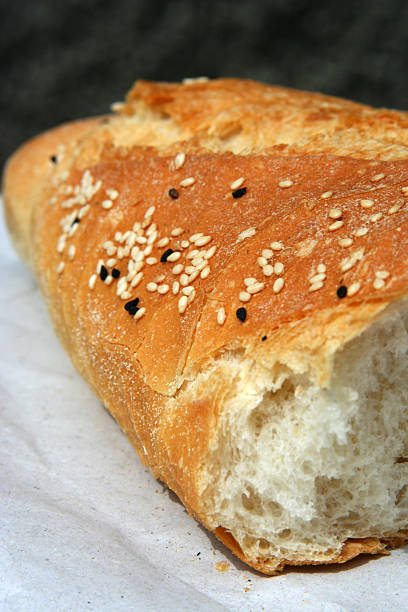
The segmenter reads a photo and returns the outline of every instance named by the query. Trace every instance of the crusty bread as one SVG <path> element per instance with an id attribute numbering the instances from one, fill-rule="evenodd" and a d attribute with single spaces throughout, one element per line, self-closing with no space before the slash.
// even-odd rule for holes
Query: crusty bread
<path id="1" fill-rule="evenodd" d="M 9 161 L 4 177 L 3 190 L 7 220 L 17 248 L 36 274 L 57 332 L 73 362 L 116 419 L 150 470 L 176 492 L 189 511 L 252 567 L 271 575 L 290 565 L 343 562 L 363 552 L 381 553 L 408 540 L 408 262 L 407 258 L 408 114 L 379 110 L 333 98 L 233 79 L 198 80 L 175 85 L 138 82 L 112 115 L 58 127 L 23 146 Z"/>

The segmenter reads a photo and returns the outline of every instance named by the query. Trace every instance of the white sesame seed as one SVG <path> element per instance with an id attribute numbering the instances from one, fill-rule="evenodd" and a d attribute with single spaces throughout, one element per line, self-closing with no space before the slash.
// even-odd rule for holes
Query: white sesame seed
<path id="1" fill-rule="evenodd" d="M 188 284 L 192 282 L 197 278 L 201 271 L 196 269 L 196 271 L 192 273 L 188 276 Z"/>
<path id="2" fill-rule="evenodd" d="M 344 222 L 341 220 L 337 220 L 328 227 L 328 231 L 335 231 L 344 225 Z"/>
<path id="3" fill-rule="evenodd" d="M 234 190 L 240 187 L 244 182 L 244 178 L 242 177 L 241 177 L 237 179 L 232 183 L 231 182 L 230 189 L 233 190 Z"/>
<path id="4" fill-rule="evenodd" d="M 275 241 L 273 242 L 271 242 L 270 247 L 273 251 L 279 251 L 283 249 L 283 246 L 281 242 Z"/>
<path id="5" fill-rule="evenodd" d="M 174 266 L 172 270 L 172 273 L 176 275 L 180 274 L 183 270 L 184 268 L 183 264 L 178 264 Z"/>
<path id="6" fill-rule="evenodd" d="M 146 219 L 152 216 L 154 213 L 156 209 L 156 207 L 154 206 L 150 206 L 145 213 L 144 218 Z"/>
<path id="7" fill-rule="evenodd" d="M 181 247 L 184 249 L 189 247 L 190 246 L 190 242 L 188 240 L 185 240 L 181 241 Z"/>
<path id="8" fill-rule="evenodd" d="M 344 247 L 348 247 L 352 245 L 353 244 L 353 240 L 350 238 L 341 238 L 343 239 L 339 239 L 338 242 L 339 246 Z"/>
<path id="9" fill-rule="evenodd" d="M 215 253 L 217 248 L 214 244 L 210 249 L 207 250 L 204 254 L 205 259 L 210 259 Z"/>
<path id="10" fill-rule="evenodd" d="M 66 235 L 64 234 L 59 237 L 57 245 L 57 249 L 56 249 L 58 253 L 62 253 L 64 251 L 66 242 Z"/>
<path id="11" fill-rule="evenodd" d="M 195 249 L 191 251 L 186 255 L 187 260 L 188 259 L 192 259 L 197 256 L 200 252 L 198 249 Z"/>
<path id="12" fill-rule="evenodd" d="M 180 227 L 176 227 L 178 228 L 173 229 L 171 233 L 171 235 L 175 237 L 181 235 L 184 231 L 184 229 Z"/>
<path id="13" fill-rule="evenodd" d="M 373 283 L 373 287 L 376 289 L 380 289 L 385 286 L 385 281 L 381 278 L 376 277 Z"/>
<path id="14" fill-rule="evenodd" d="M 319 263 L 317 266 L 316 271 L 317 269 L 317 273 L 325 273 L 326 271 L 326 265 L 322 263 Z"/>
<path id="15" fill-rule="evenodd" d="M 179 291 L 180 286 L 179 282 L 175 281 L 172 285 L 172 292 L 175 296 Z"/>
<path id="16" fill-rule="evenodd" d="M 140 231 L 141 227 L 141 226 L 140 222 L 135 222 L 132 228 L 133 231 L 136 232 Z"/>
<path id="17" fill-rule="evenodd" d="M 155 231 L 149 235 L 147 242 L 148 245 L 153 245 L 157 237 L 158 233 L 159 232 Z"/>
<path id="18" fill-rule="evenodd" d="M 96 269 L 96 273 L 99 274 L 100 274 L 101 268 L 104 264 L 104 261 L 101 259 L 99 259 L 97 263 Z"/>
<path id="19" fill-rule="evenodd" d="M 264 257 L 258 257 L 257 260 L 258 265 L 261 267 L 267 265 L 268 260 Z"/>
<path id="20" fill-rule="evenodd" d="M 167 261 L 172 263 L 177 261 L 181 256 L 181 253 L 178 251 L 174 251 L 174 252 L 170 254 L 167 258 Z"/>
<path id="21" fill-rule="evenodd" d="M 141 281 L 143 277 L 143 272 L 140 272 L 136 274 L 136 275 L 130 283 L 131 287 L 136 287 Z"/>
<path id="22" fill-rule="evenodd" d="M 162 247 L 166 246 L 169 242 L 169 238 L 167 237 L 162 237 L 157 243 L 157 247 Z"/>
<path id="23" fill-rule="evenodd" d="M 109 275 L 105 278 L 104 282 L 106 285 L 110 285 L 113 281 L 113 277 L 110 275 Z"/>
<path id="24" fill-rule="evenodd" d="M 180 277 L 180 282 L 181 286 L 187 286 L 189 282 L 189 278 L 187 274 L 183 273 Z"/>
<path id="25" fill-rule="evenodd" d="M 154 282 L 158 283 L 162 282 L 165 278 L 165 276 L 166 275 L 162 274 L 154 278 Z"/>
<path id="26" fill-rule="evenodd" d="M 381 173 L 380 173 L 378 174 L 377 174 L 370 179 L 372 182 L 376 182 L 379 181 L 385 177 L 385 174 Z"/>
<path id="27" fill-rule="evenodd" d="M 119 296 L 123 291 L 127 289 L 127 282 L 126 278 L 123 278 L 123 277 L 118 280 L 116 292 Z"/>
<path id="28" fill-rule="evenodd" d="M 218 324 L 223 325 L 226 319 L 226 315 L 224 307 L 222 307 L 217 310 L 217 320 Z"/>
<path id="29" fill-rule="evenodd" d="M 70 245 L 68 249 L 68 256 L 71 261 L 74 258 L 76 250 L 74 245 Z"/>
<path id="30" fill-rule="evenodd" d="M 341 264 L 341 271 L 345 272 L 351 269 L 357 262 L 355 259 L 350 258 L 346 260 Z"/>
<path id="31" fill-rule="evenodd" d="M 182 187 L 187 187 L 193 185 L 195 182 L 195 178 L 193 177 L 189 177 L 184 179 L 178 184 Z"/>
<path id="32" fill-rule="evenodd" d="M 108 196 L 111 200 L 116 200 L 119 194 L 117 190 L 113 189 L 107 189 L 106 192 Z"/>
<path id="33" fill-rule="evenodd" d="M 261 254 L 265 259 L 269 259 L 273 257 L 273 251 L 270 249 L 263 249 Z"/>
<path id="34" fill-rule="evenodd" d="M 62 260 L 58 265 L 56 270 L 57 272 L 57 274 L 61 274 L 63 272 L 65 265 L 65 264 Z"/>
<path id="35" fill-rule="evenodd" d="M 399 204 L 395 204 L 388 210 L 388 214 L 393 214 L 399 211 L 401 207 L 401 205 Z"/>
<path id="36" fill-rule="evenodd" d="M 88 285 L 91 290 L 94 289 L 97 278 L 97 276 L 96 274 L 92 274 L 89 279 L 88 284 Z"/>
<path id="37" fill-rule="evenodd" d="M 147 244 L 147 238 L 144 236 L 137 236 L 136 239 L 136 243 L 139 244 Z"/>
<path id="38" fill-rule="evenodd" d="M 261 282 L 257 282 L 247 286 L 247 293 L 251 294 L 255 294 L 261 291 L 265 286 L 265 284 Z"/>
<path id="39" fill-rule="evenodd" d="M 116 242 L 120 242 L 122 238 L 122 233 L 118 231 L 116 232 L 115 233 L 114 238 Z"/>
<path id="40" fill-rule="evenodd" d="M 369 229 L 365 227 L 361 227 L 354 231 L 354 235 L 357 237 L 361 237 L 367 234 L 369 230 Z"/>
<path id="41" fill-rule="evenodd" d="M 152 282 L 148 282 L 146 286 L 146 290 L 150 292 L 154 292 L 156 291 L 158 287 L 157 283 Z"/>
<path id="42" fill-rule="evenodd" d="M 117 249 L 116 254 L 118 259 L 123 259 L 123 258 L 125 255 L 125 249 L 123 247 L 119 246 Z"/>
<path id="43" fill-rule="evenodd" d="M 378 278 L 383 279 L 387 279 L 390 275 L 391 274 L 387 271 L 383 270 L 378 270 L 375 272 L 375 276 Z"/>
<path id="44" fill-rule="evenodd" d="M 179 299 L 178 304 L 178 310 L 180 314 L 182 314 L 184 313 L 187 306 L 188 298 L 188 297 L 184 295 Z"/>
<path id="45" fill-rule="evenodd" d="M 333 195 L 333 191 L 329 191 L 322 193 L 320 197 L 323 199 L 325 199 L 329 198 Z"/>
<path id="46" fill-rule="evenodd" d="M 283 188 L 287 188 L 292 186 L 293 185 L 293 181 L 289 179 L 285 180 L 283 180 L 278 183 L 279 187 Z"/>
<path id="47" fill-rule="evenodd" d="M 103 247 L 105 250 L 110 247 L 114 245 L 112 241 L 106 241 L 103 245 Z"/>
<path id="48" fill-rule="evenodd" d="M 194 287 L 190 286 L 187 286 L 183 288 L 182 291 L 184 295 L 188 296 L 194 291 Z"/>
<path id="49" fill-rule="evenodd" d="M 279 293 L 282 289 L 284 285 L 284 279 L 281 277 L 280 277 L 276 279 L 273 285 L 273 289 L 274 293 Z"/>
<path id="50" fill-rule="evenodd" d="M 371 223 L 374 223 L 381 219 L 383 216 L 384 215 L 380 212 L 378 212 L 370 217 L 370 219 L 369 219 Z"/>
<path id="51" fill-rule="evenodd" d="M 206 260 L 201 257 L 196 257 L 191 262 L 195 269 L 202 270 L 207 264 L 207 260 Z"/>
<path id="52" fill-rule="evenodd" d="M 146 259 L 146 263 L 149 265 L 153 265 L 157 263 L 158 263 L 158 259 L 155 257 L 149 257 Z"/>
<path id="53" fill-rule="evenodd" d="M 147 256 L 151 254 L 153 246 L 150 244 L 145 247 L 143 251 L 144 256 Z"/>
<path id="54" fill-rule="evenodd" d="M 360 290 L 361 286 L 359 282 L 354 282 L 348 287 L 347 291 L 347 295 L 350 297 L 351 297 L 357 293 Z"/>
<path id="55" fill-rule="evenodd" d="M 342 210 L 337 208 L 333 208 L 329 210 L 329 217 L 333 219 L 338 219 L 342 217 Z"/>
<path id="56" fill-rule="evenodd" d="M 324 273 L 320 273 L 316 274 L 308 280 L 312 284 L 324 281 L 326 278 L 326 274 Z"/>
<path id="57" fill-rule="evenodd" d="M 247 292 L 245 291 L 241 291 L 238 296 L 240 301 L 243 302 L 247 302 L 251 299 L 251 295 Z"/>
<path id="58" fill-rule="evenodd" d="M 106 249 L 106 252 L 109 257 L 110 256 L 115 255 L 117 251 L 117 247 L 113 246 L 111 246 Z"/>
<path id="59" fill-rule="evenodd" d="M 207 278 L 209 276 L 210 272 L 210 266 L 207 265 L 201 270 L 200 277 L 203 279 Z"/>
<path id="60" fill-rule="evenodd" d="M 196 240 L 195 241 L 195 245 L 199 247 L 206 245 L 206 244 L 212 240 L 211 236 L 205 236 L 201 237 Z"/>
<path id="61" fill-rule="evenodd" d="M 113 202 L 110 200 L 104 200 L 101 205 L 103 209 L 109 209 L 113 206 Z"/>
<path id="62" fill-rule="evenodd" d="M 134 316 L 134 319 L 137 320 L 144 316 L 144 315 L 146 312 L 146 307 L 143 307 L 138 309 Z"/>
<path id="63" fill-rule="evenodd" d="M 117 263 L 117 259 L 113 258 L 109 258 L 111 259 L 108 259 L 107 264 L 108 267 L 113 267 Z"/>
<path id="64" fill-rule="evenodd" d="M 183 165 L 185 161 L 185 154 L 183 153 L 179 153 L 175 156 L 174 163 L 174 168 L 176 169 L 180 169 Z"/>
<path id="65" fill-rule="evenodd" d="M 90 206 L 89 204 L 85 204 L 87 205 L 81 207 L 78 213 L 78 217 L 81 219 L 86 215 L 90 208 Z"/>
<path id="66" fill-rule="evenodd" d="M 277 275 L 279 275 L 283 273 L 284 271 L 284 264 L 280 262 L 276 262 L 274 265 L 274 273 Z"/>
<path id="67" fill-rule="evenodd" d="M 263 266 L 262 270 L 264 275 L 267 277 L 269 277 L 273 274 L 274 270 L 273 266 L 269 264 Z"/>
<path id="68" fill-rule="evenodd" d="M 247 287 L 253 284 L 258 282 L 258 280 L 256 278 L 252 277 L 248 277 L 244 279 L 244 283 Z"/>
<path id="69" fill-rule="evenodd" d="M 370 208 L 374 205 L 374 201 L 369 199 L 363 199 L 358 203 L 364 208 Z"/>
<path id="70" fill-rule="evenodd" d="M 128 291 L 124 291 L 119 295 L 120 299 L 125 300 L 130 298 L 132 294 Z"/>
<path id="71" fill-rule="evenodd" d="M 256 228 L 254 227 L 250 227 L 243 231 L 238 235 L 236 243 L 237 242 L 238 243 L 244 240 L 245 239 L 250 237 L 256 234 Z"/>
<path id="72" fill-rule="evenodd" d="M 157 292 L 162 295 L 166 294 L 169 290 L 169 285 L 167 284 L 161 284 L 163 285 L 159 285 L 157 289 Z"/>
<path id="73" fill-rule="evenodd" d="M 308 290 L 309 292 L 313 292 L 318 290 L 323 287 L 323 283 L 322 281 L 318 281 L 314 283 L 313 283 L 310 285 Z"/>

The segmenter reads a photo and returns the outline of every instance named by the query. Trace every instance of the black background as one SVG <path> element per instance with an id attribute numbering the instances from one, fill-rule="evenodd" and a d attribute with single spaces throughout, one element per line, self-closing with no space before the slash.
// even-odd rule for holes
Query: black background
<path id="1" fill-rule="evenodd" d="M 229 76 L 251 78 L 267 82 L 336 95 L 379 106 L 408 109 L 408 2 L 397 0 L 362 0 L 358 2 L 309 0 L 231 1 L 175 0 L 164 2 L 141 0 L 128 1 L 82 0 L 0 0 L 0 40 L 2 77 L 0 90 L 1 162 L 21 143 L 38 132 L 67 120 L 107 112 L 111 102 L 121 99 L 136 78 L 175 81 L 187 77 L 204 75 L 210 77 Z"/>

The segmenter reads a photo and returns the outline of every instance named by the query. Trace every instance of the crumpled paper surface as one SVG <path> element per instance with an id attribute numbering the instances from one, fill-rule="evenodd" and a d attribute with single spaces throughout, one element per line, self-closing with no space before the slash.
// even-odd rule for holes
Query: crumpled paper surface
<path id="1" fill-rule="evenodd" d="M 340 567 L 292 568 L 279 577 L 265 577 L 247 568 L 188 514 L 173 494 L 155 481 L 148 470 L 144 468 L 124 435 L 75 371 L 56 339 L 36 283 L 14 254 L 1 219 L 0 226 L 1 285 L 0 295 L 0 610 L 5 611 L 143 611 L 270 611 L 277 612 L 406 611 L 408 607 L 408 547 L 393 551 L 390 556 L 373 559 L 366 555 Z M 221 574 L 214 566 L 226 560 L 229 570 Z"/>

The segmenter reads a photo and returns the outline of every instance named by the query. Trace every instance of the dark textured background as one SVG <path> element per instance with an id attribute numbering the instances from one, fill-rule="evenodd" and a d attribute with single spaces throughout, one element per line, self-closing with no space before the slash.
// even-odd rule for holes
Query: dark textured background
<path id="1" fill-rule="evenodd" d="M 254 78 L 262 81 L 333 94 L 372 104 L 408 109 L 408 2 L 404 0 L 366 0 L 354 1 L 306 0 L 235 1 L 174 0 L 166 2 L 151 0 L 64 0 L 0 0 L 0 38 L 2 81 L 0 90 L 1 162 L 22 142 L 36 133 L 63 121 L 106 112 L 111 102 L 120 99 L 135 79 L 179 80 L 187 76 L 230 76 Z"/>

